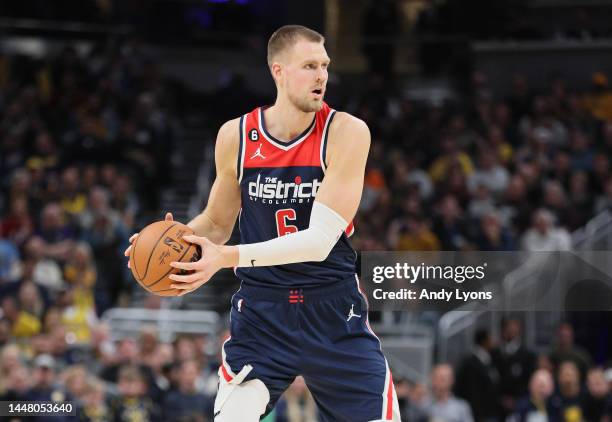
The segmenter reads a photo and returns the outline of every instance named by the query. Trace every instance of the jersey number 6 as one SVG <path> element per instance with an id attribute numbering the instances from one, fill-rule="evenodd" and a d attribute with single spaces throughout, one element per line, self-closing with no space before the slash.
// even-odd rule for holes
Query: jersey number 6
<path id="1" fill-rule="evenodd" d="M 294 225 L 288 223 L 288 221 L 296 221 L 296 213 L 294 209 L 282 209 L 277 211 L 275 215 L 276 219 L 276 222 L 278 237 L 291 233 L 298 232 L 298 227 Z"/>

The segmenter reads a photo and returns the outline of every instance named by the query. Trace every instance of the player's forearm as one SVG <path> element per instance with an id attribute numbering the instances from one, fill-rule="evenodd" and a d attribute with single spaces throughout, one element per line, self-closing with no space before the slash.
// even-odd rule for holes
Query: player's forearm
<path id="1" fill-rule="evenodd" d="M 224 245 L 230 238 L 232 229 L 228 229 L 217 224 L 206 214 L 206 209 L 204 211 L 191 220 L 187 225 L 194 230 L 196 235 L 206 237 L 215 244 Z"/>
<path id="2" fill-rule="evenodd" d="M 323 204 L 315 202 L 311 215 L 310 223 L 308 229 L 293 233 L 263 242 L 233 246 L 226 246 L 221 249 L 223 267 L 252 267 L 288 264 L 300 262 L 319 262 L 325 260 L 347 226 L 347 222 L 333 210 Z"/>

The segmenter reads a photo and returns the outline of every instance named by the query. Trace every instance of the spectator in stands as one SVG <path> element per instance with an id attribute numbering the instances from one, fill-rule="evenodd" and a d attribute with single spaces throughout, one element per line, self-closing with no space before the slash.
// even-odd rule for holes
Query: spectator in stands
<path id="1" fill-rule="evenodd" d="M 503 319 L 501 328 L 502 334 L 502 341 L 499 348 L 499 355 L 496 361 L 501 378 L 500 385 L 501 383 L 502 404 L 503 410 L 506 415 L 512 413 L 515 408 L 517 400 L 527 394 L 527 389 L 531 374 L 535 371 L 536 357 L 534 353 L 528 349 L 522 342 L 522 324 L 520 319 L 516 318 Z"/>
<path id="2" fill-rule="evenodd" d="M 396 250 L 425 251 L 433 251 L 440 250 L 440 242 L 434 233 L 430 230 L 429 225 L 426 219 L 419 215 L 408 215 L 405 220 L 397 220 L 391 225 L 388 237 L 389 244 Z"/>
<path id="3" fill-rule="evenodd" d="M 68 222 L 65 214 L 59 203 L 51 202 L 44 207 L 41 216 L 39 228 L 37 234 L 46 242 L 45 251 L 45 255 L 53 258 L 63 263 L 68 258 L 73 246 L 73 242 L 76 238 L 76 229 Z"/>
<path id="4" fill-rule="evenodd" d="M 32 386 L 28 393 L 28 400 L 34 401 L 55 402 L 60 402 L 64 400 L 65 394 L 62 388 L 57 385 L 56 375 L 55 360 L 51 355 L 45 354 L 41 354 L 34 359 L 34 367 L 32 375 Z"/>
<path id="5" fill-rule="evenodd" d="M 571 204 L 569 216 L 570 218 L 569 224 L 570 229 L 574 230 L 586 224 L 592 212 L 594 200 L 594 197 L 590 191 L 589 184 L 589 176 L 587 172 L 583 171 L 574 171 L 570 177 L 568 198 Z"/>
<path id="6" fill-rule="evenodd" d="M 13 370 L 19 367 L 23 366 L 24 362 L 19 347 L 16 343 L 7 343 L 3 348 L 1 352 L 0 359 L 0 375 L 2 375 L 0 378 L 0 382 L 8 377 Z"/>
<path id="7" fill-rule="evenodd" d="M 154 379 L 154 384 L 150 386 L 153 392 L 152 396 L 158 395 L 163 397 L 164 394 L 169 391 L 171 386 L 168 378 L 168 374 L 174 361 L 174 350 L 171 344 L 165 343 L 159 343 L 152 354 L 143 359 L 144 364 L 149 368 Z M 215 393 L 216 391 L 216 384 L 215 386 Z"/>
<path id="8" fill-rule="evenodd" d="M 508 187 L 502 199 L 502 204 L 499 208 L 501 217 L 503 221 L 507 221 L 515 232 L 522 233 L 529 227 L 533 206 L 528 199 L 528 188 L 525 180 L 521 175 L 515 174 L 510 179 Z"/>
<path id="9" fill-rule="evenodd" d="M 84 233 L 84 237 L 95 250 L 104 250 L 116 242 L 121 240 L 121 236 L 125 235 L 123 226 L 120 217 L 116 211 L 110 207 L 108 195 L 107 191 L 100 187 L 95 187 L 89 194 L 87 206 L 81 215 L 80 224 Z"/>
<path id="10" fill-rule="evenodd" d="M 593 160 L 592 177 L 590 182 L 591 186 L 587 188 L 585 193 L 588 194 L 592 186 L 593 193 L 597 194 L 601 194 L 604 190 L 604 186 L 606 182 L 611 175 L 610 163 L 610 159 L 605 151 L 599 150 L 595 155 Z M 587 168 L 586 173 L 588 174 L 589 170 Z"/>
<path id="11" fill-rule="evenodd" d="M 498 212 L 494 210 L 485 213 L 480 220 L 480 226 L 476 236 L 475 242 L 478 250 L 487 251 L 511 251 L 516 249 L 514 237 L 510 231 L 506 227 L 502 226 L 501 218 Z"/>
<path id="12" fill-rule="evenodd" d="M 97 379 L 92 377 L 88 380 L 82 403 L 77 410 L 77 418 L 79 422 L 104 422 L 112 420 L 110 410 L 107 399 L 107 395 L 105 387 L 103 383 Z"/>
<path id="13" fill-rule="evenodd" d="M 435 218 L 433 226 L 433 231 L 441 242 L 441 250 L 447 250 L 447 251 L 468 249 L 469 243 L 469 235 L 466 223 L 462 216 L 462 211 L 455 196 L 451 195 L 445 195 L 438 203 L 437 210 L 438 212 Z"/>
<path id="14" fill-rule="evenodd" d="M 145 325 L 140 329 L 139 338 L 139 347 L 140 359 L 145 363 L 152 358 L 160 343 L 159 342 L 157 330 L 155 325 Z"/>
<path id="15" fill-rule="evenodd" d="M 92 328 L 91 337 L 91 350 L 92 362 L 90 364 L 94 365 L 96 373 L 100 373 L 103 367 L 107 367 L 113 364 L 116 358 L 116 348 L 111 339 L 110 329 L 109 325 L 103 322 L 99 322 L 96 326 Z"/>
<path id="16" fill-rule="evenodd" d="M 118 342 L 116 353 L 116 360 L 109 365 L 104 367 L 101 372 L 100 375 L 103 380 L 114 383 L 118 382 L 118 375 L 121 367 L 127 365 L 135 365 L 139 364 L 139 351 L 137 342 L 132 337 L 125 337 Z"/>
<path id="17" fill-rule="evenodd" d="M 33 236 L 26 242 L 25 247 L 24 266 L 23 277 L 31 279 L 35 283 L 48 289 L 55 292 L 63 288 L 64 284 L 61 269 L 58 263 L 47 255 L 47 243 L 41 238 L 37 236 Z"/>
<path id="18" fill-rule="evenodd" d="M 500 162 L 495 152 L 487 148 L 488 149 L 481 149 L 479 156 L 478 166 L 474 172 L 468 179 L 468 185 L 472 193 L 480 186 L 484 186 L 495 195 L 498 195 L 505 191 L 509 181 L 509 172 Z"/>
<path id="19" fill-rule="evenodd" d="M 26 239 L 33 233 L 34 227 L 29 208 L 28 202 L 26 196 L 16 196 L 11 199 L 9 211 L 6 215 L 0 222 L 0 237 L 11 240 L 16 246 L 21 246 Z"/>
<path id="20" fill-rule="evenodd" d="M 211 414 L 212 404 L 208 397 L 198 391 L 197 385 L 200 372 L 200 367 L 196 360 L 184 360 L 180 363 L 178 371 L 178 388 L 167 393 L 163 399 L 163 406 L 164 420 L 172 421 L 177 420 L 207 420 L 207 415 Z"/>
<path id="21" fill-rule="evenodd" d="M 60 203 L 67 216 L 74 222 L 79 215 L 84 211 L 87 203 L 87 197 L 82 192 L 80 188 L 80 177 L 78 168 L 74 166 L 70 166 L 63 170 L 61 177 L 61 193 L 62 197 Z"/>
<path id="22" fill-rule="evenodd" d="M 481 219 L 483 215 L 495 210 L 495 201 L 488 187 L 484 184 L 480 184 L 474 188 L 474 190 L 471 195 L 471 199 L 468 204 L 467 209 L 467 213 L 470 219 L 476 221 Z"/>
<path id="23" fill-rule="evenodd" d="M 24 280 L 21 284 L 18 294 L 18 302 L 20 310 L 36 318 L 41 325 L 45 309 L 45 305 L 41 296 L 39 288 L 30 280 Z"/>
<path id="24" fill-rule="evenodd" d="M 139 201 L 131 186 L 131 182 L 129 178 L 126 174 L 119 174 L 116 178 L 114 183 L 111 188 L 111 200 L 110 204 L 112 208 L 116 210 L 121 214 L 123 223 L 126 229 L 130 230 L 134 229 L 135 219 L 139 212 L 140 208 Z"/>
<path id="25" fill-rule="evenodd" d="M 81 309 L 86 313 L 95 313 L 96 309 L 94 298 L 94 290 L 97 280 L 97 271 L 90 246 L 84 242 L 78 242 L 75 246 L 71 255 L 64 268 L 64 280 L 71 286 L 74 297 L 74 305 Z"/>
<path id="26" fill-rule="evenodd" d="M 457 371 L 455 390 L 457 396 L 467 400 L 471 407 L 475 422 L 498 421 L 500 416 L 500 376 L 494 362 L 494 344 L 488 330 L 480 329 L 475 332 L 474 347 L 471 354 L 462 360 Z"/>
<path id="27" fill-rule="evenodd" d="M 95 187 L 89 194 L 87 209 L 81 214 L 80 223 L 82 231 L 82 237 L 92 248 L 96 261 L 97 267 L 105 269 L 104 273 L 99 273 L 100 289 L 113 303 L 117 300 L 119 293 L 122 289 L 124 264 L 122 258 L 121 249 L 127 241 L 127 234 L 119 213 L 110 208 L 108 194 L 106 190 L 100 187 Z M 104 308 L 98 311 L 103 312 Z"/>
<path id="28" fill-rule="evenodd" d="M 190 336 L 181 335 L 177 337 L 174 343 L 176 360 L 179 361 L 195 359 L 197 358 L 197 353 L 195 348 L 195 344 L 193 340 Z"/>
<path id="29" fill-rule="evenodd" d="M 97 319 L 91 298 L 79 296 L 83 293 L 76 287 L 70 287 L 62 291 L 61 296 L 61 303 L 58 303 L 62 313 L 62 323 L 66 330 L 67 338 L 72 345 L 88 345 L 91 339 L 91 330 L 97 323 Z"/>
<path id="30" fill-rule="evenodd" d="M 57 168 L 60 163 L 61 155 L 51 133 L 47 130 L 42 129 L 36 134 L 32 153 L 28 157 L 26 163 L 26 167 L 30 169 L 36 168 L 42 170 L 44 172 L 57 169 Z"/>
<path id="31" fill-rule="evenodd" d="M 12 335 L 22 341 L 27 341 L 28 338 L 39 333 L 41 329 L 41 321 L 35 316 L 19 308 L 19 305 L 13 296 L 6 296 L 1 303 L 2 304 L 1 309 L 5 318 L 10 322 Z"/>
<path id="32" fill-rule="evenodd" d="M 581 386 L 580 377 L 580 373 L 575 363 L 571 361 L 565 361 L 560 363 L 557 372 L 557 377 L 558 391 L 554 393 L 550 400 L 551 410 L 551 417 L 555 420 L 559 420 L 565 422 L 578 422 L 584 420 L 583 406 L 585 398 Z"/>
<path id="33" fill-rule="evenodd" d="M 565 361 L 571 361 L 576 365 L 580 372 L 580 379 L 584 381 L 586 374 L 592 363 L 591 358 L 586 350 L 574 343 L 574 331 L 572 326 L 568 323 L 561 323 L 557 330 L 557 339 L 549 355 L 551 361 L 555 368 L 559 368 L 561 363 Z"/>
<path id="34" fill-rule="evenodd" d="M 66 368 L 62 373 L 60 377 L 65 387 L 68 401 L 77 401 L 76 405 L 81 405 L 85 397 L 88 380 L 90 376 L 85 365 L 73 365 Z"/>
<path id="35" fill-rule="evenodd" d="M 430 177 L 434 183 L 438 183 L 447 178 L 450 170 L 456 164 L 461 171 L 461 172 L 468 177 L 472 175 L 474 168 L 472 160 L 468 154 L 459 148 L 455 139 L 447 138 L 442 141 L 442 154 L 432 164 L 429 170 Z"/>
<path id="36" fill-rule="evenodd" d="M 8 286 L 20 277 L 22 272 L 22 264 L 19 258 L 19 252 L 16 246 L 13 242 L 0 239 L 0 292 L 1 292 L 5 289 L 12 289 Z M 0 297 L 2 294 L 4 293 L 0 293 Z"/>
<path id="37" fill-rule="evenodd" d="M 160 410 L 157 403 L 147 396 L 147 387 L 144 375 L 136 365 L 123 365 L 118 373 L 118 383 L 117 385 L 119 396 L 111 400 L 110 406 L 111 420 L 124 420 L 127 414 L 131 420 L 146 420 L 152 422 L 162 421 Z"/>
<path id="38" fill-rule="evenodd" d="M 516 406 L 515 411 L 509 420 L 513 422 L 526 422 L 534 420 L 551 421 L 551 413 L 548 401 L 554 390 L 554 383 L 550 372 L 544 369 L 537 369 L 531 376 L 529 383 L 529 395 L 519 400 Z"/>
<path id="39" fill-rule="evenodd" d="M 4 318 L 5 317 L 0 317 L 0 348 L 2 348 L 8 344 L 11 338 L 11 325 L 8 319 Z M 1 368 L 0 371 L 1 373 Z"/>
<path id="40" fill-rule="evenodd" d="M 18 401 L 24 401 L 28 400 L 28 394 L 30 387 L 31 381 L 29 368 L 25 366 L 20 366 L 13 369 L 9 374 L 7 378 L 7 383 L 5 387 L 6 389 L 3 395 L 0 396 L 0 401 L 9 401 L 13 402 Z"/>
<path id="41" fill-rule="evenodd" d="M 90 192 L 93 188 L 99 184 L 99 176 L 98 167 L 94 164 L 91 163 L 84 166 L 82 172 L 81 183 L 83 192 Z"/>
<path id="42" fill-rule="evenodd" d="M 591 368 L 587 375 L 587 393 L 583 403 L 583 412 L 584 416 L 587 421 L 600 421 L 612 418 L 612 394 L 604 375 L 604 371 L 600 368 Z"/>
<path id="43" fill-rule="evenodd" d="M 51 353 L 55 359 L 58 366 L 62 369 L 67 365 L 74 363 L 70 353 L 70 348 L 67 341 L 67 333 L 66 329 L 61 322 L 61 314 L 59 314 L 60 320 L 52 326 L 50 333 L 51 349 Z"/>
<path id="44" fill-rule="evenodd" d="M 559 181 L 553 180 L 544 183 L 543 188 L 542 206 L 548 210 L 553 214 L 555 220 L 560 226 L 567 227 L 570 220 L 570 209 L 566 191 Z"/>
<path id="45" fill-rule="evenodd" d="M 452 390 L 454 383 L 454 373 L 452 367 L 448 364 L 438 364 L 432 369 L 431 376 L 431 396 L 424 407 L 429 420 L 439 420 L 449 422 L 470 422 L 474 421 L 469 404 L 465 401 L 456 397 L 452 394 Z"/>
<path id="46" fill-rule="evenodd" d="M 569 234 L 565 229 L 557 227 L 554 223 L 554 217 L 551 212 L 545 209 L 539 209 L 534 213 L 532 227 L 523 235 L 522 242 L 522 249 L 528 251 L 560 251 L 571 250 L 571 240 Z"/>

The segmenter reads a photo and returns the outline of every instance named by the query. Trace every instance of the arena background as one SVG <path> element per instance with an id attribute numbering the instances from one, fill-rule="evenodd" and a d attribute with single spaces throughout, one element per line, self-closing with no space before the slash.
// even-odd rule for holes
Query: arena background
<path id="1" fill-rule="evenodd" d="M 317 0 L 294 2 L 278 0 L 5 0 L 0 3 L 0 400 L 72 401 L 80 420 L 211 421 L 221 342 L 226 338 L 229 297 L 239 284 L 231 272 L 222 272 L 194 294 L 169 300 L 147 295 L 131 278 L 123 253 L 130 235 L 171 210 L 178 221 L 186 222 L 203 208 L 213 176 L 213 140 L 221 122 L 273 101 L 274 87 L 265 62 L 266 38 L 280 25 L 298 22 L 323 32 L 332 62 L 326 102 L 366 120 L 372 132 L 372 145 L 353 244 L 359 250 L 608 250 L 612 248 L 612 85 L 612 0 L 411 0 L 397 1 Z M 539 312 L 535 313 L 463 312 L 372 312 L 370 318 L 388 356 L 405 421 L 470 421 L 526 420 L 536 412 L 552 421 L 598 421 L 612 418 L 612 317 L 606 312 Z M 296 381 L 267 421 L 317 421 L 316 408 L 301 380 Z"/>

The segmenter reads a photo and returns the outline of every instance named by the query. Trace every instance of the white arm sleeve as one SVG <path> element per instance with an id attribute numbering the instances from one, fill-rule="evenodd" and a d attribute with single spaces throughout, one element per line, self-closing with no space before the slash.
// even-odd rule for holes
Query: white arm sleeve
<path id="1" fill-rule="evenodd" d="M 239 253 L 239 267 L 255 267 L 288 264 L 292 263 L 325 260 L 348 224 L 337 212 L 319 202 L 315 201 L 312 208 L 308 229 L 289 234 L 267 241 L 250 244 L 238 245 Z"/>

